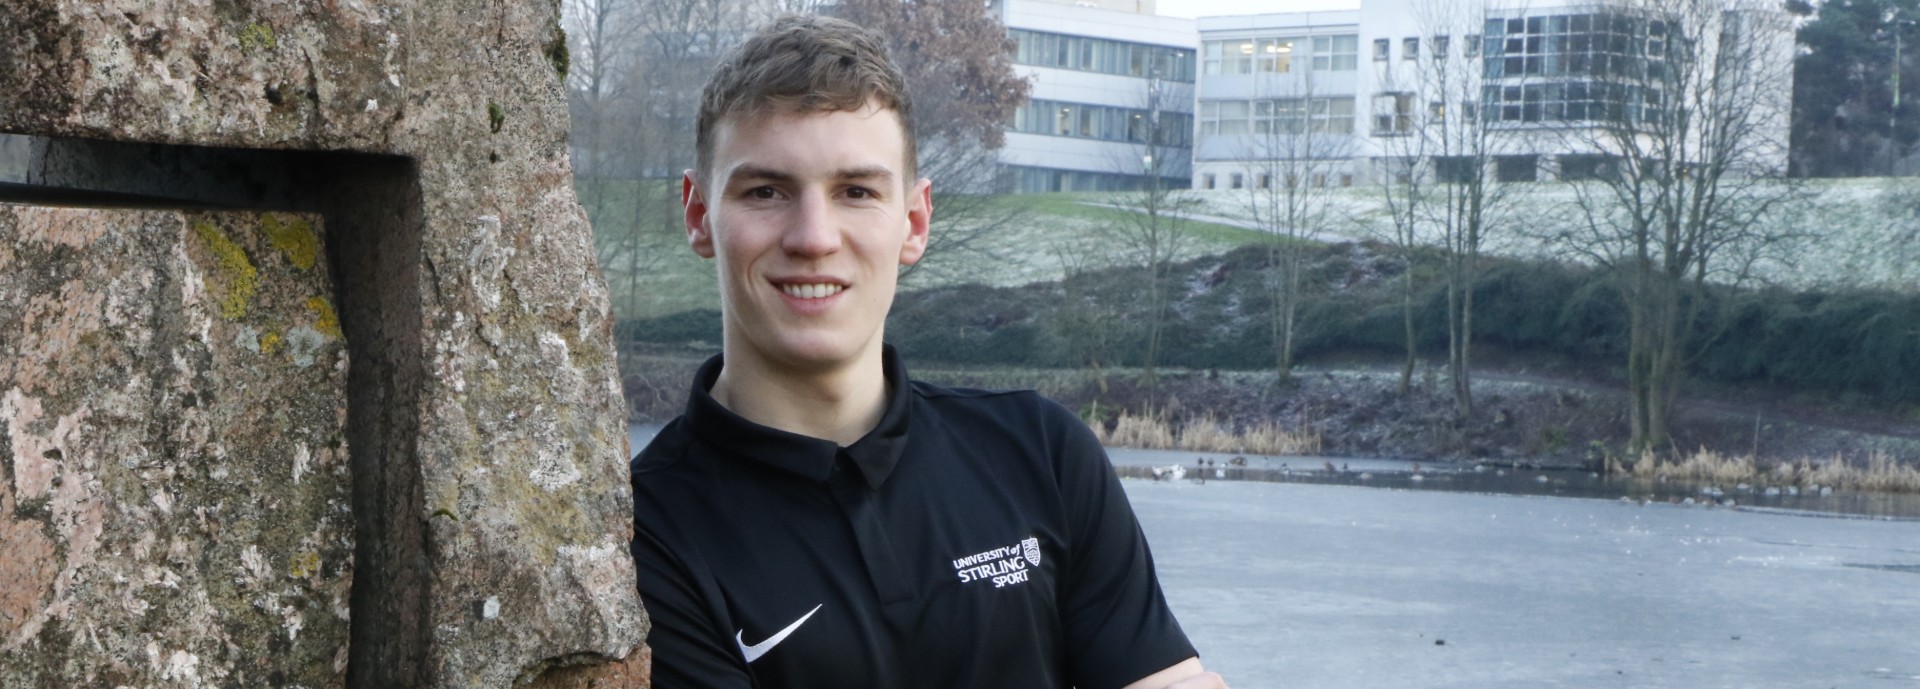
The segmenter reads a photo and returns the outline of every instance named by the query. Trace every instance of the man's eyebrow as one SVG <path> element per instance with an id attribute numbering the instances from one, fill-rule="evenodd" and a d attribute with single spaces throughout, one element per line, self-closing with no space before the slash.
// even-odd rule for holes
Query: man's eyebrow
<path id="1" fill-rule="evenodd" d="M 838 171 L 836 177 L 843 180 L 854 179 L 868 180 L 877 179 L 884 181 L 892 179 L 895 175 L 892 170 L 883 166 L 874 165 L 860 167 L 848 168 Z"/>
<path id="2" fill-rule="evenodd" d="M 743 164 L 733 169 L 728 176 L 728 182 L 735 182 L 745 180 L 792 181 L 795 175 L 780 170 L 749 164 Z"/>
<path id="3" fill-rule="evenodd" d="M 794 174 L 777 169 L 748 163 L 740 165 L 732 170 L 728 176 L 728 181 L 737 183 L 746 180 L 760 180 L 780 182 L 791 182 L 797 178 Z M 881 165 L 847 167 L 836 171 L 833 176 L 839 180 L 874 180 L 887 181 L 895 178 L 895 173 L 890 169 Z"/>

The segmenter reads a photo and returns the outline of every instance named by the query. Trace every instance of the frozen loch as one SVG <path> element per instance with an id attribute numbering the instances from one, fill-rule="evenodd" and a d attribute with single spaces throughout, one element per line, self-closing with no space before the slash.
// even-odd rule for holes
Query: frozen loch
<path id="1" fill-rule="evenodd" d="M 1221 672 L 1236 689 L 1296 688 L 1525 687 L 1920 687 L 1920 522 L 1829 518 L 1608 500 L 1243 481 L 1177 482 L 1127 479 L 1123 482 L 1152 544 L 1163 587 L 1209 669 Z"/>

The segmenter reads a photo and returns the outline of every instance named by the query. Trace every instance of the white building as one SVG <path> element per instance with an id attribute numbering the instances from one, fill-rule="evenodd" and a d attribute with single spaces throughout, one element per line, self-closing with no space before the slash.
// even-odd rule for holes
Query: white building
<path id="1" fill-rule="evenodd" d="M 1738 101 L 1757 111 L 1743 126 L 1750 127 L 1741 165 L 1785 170 L 1793 35 L 1780 10 L 1697 4 L 1708 9 L 1685 18 L 1629 0 L 1578 2 L 1559 0 L 1513 5 L 1471 0 L 1363 0 L 1359 10 L 1200 18 L 1200 59 L 1193 187 L 1233 188 L 1274 183 L 1259 171 L 1280 138 L 1311 156 L 1338 160 L 1303 182 L 1319 185 L 1360 184 L 1410 168 L 1445 177 L 1448 160 L 1483 159 L 1503 182 L 1604 175 L 1619 150 L 1606 141 L 1604 122 L 1658 117 L 1676 101 L 1674 91 L 1712 90 L 1703 78 L 1660 78 L 1660 69 L 1674 69 L 1684 41 L 1706 41 L 1695 68 L 1726 58 L 1741 65 L 1736 88 L 1752 91 Z M 1469 121 L 1488 134 L 1461 132 Z M 1301 149 L 1298 140 L 1309 133 L 1313 144 Z M 1408 160 L 1431 161 L 1423 167 L 1405 165 Z"/>
<path id="2" fill-rule="evenodd" d="M 1016 72 L 1033 80 L 1031 99 L 1008 129 L 1000 158 L 1019 192 L 1142 189 L 1153 172 L 1166 184 L 1181 189 L 1191 185 L 1196 26 L 1194 20 L 1156 16 L 1152 0 L 992 0 L 989 11 L 998 15 L 1019 46 L 1014 59 Z"/>

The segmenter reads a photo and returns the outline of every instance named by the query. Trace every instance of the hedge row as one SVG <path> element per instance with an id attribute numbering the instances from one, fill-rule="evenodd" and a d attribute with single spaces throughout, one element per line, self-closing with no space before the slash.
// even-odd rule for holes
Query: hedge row
<path id="1" fill-rule="evenodd" d="M 1801 292 L 1715 288 L 1691 296 L 1699 307 L 1691 375 L 1723 382 L 1758 382 L 1899 403 L 1920 402 L 1920 295 L 1873 292 Z M 924 361 L 1070 368 L 1085 363 L 1081 335 L 1107 329 L 1114 344 L 1102 364 L 1138 365 L 1144 357 L 1148 313 L 1138 270 L 1113 270 L 1056 282 L 1008 288 L 967 285 L 902 294 L 889 320 L 888 339 L 910 357 Z M 1625 363 L 1627 316 L 1618 292 L 1604 272 L 1543 261 L 1492 260 L 1476 284 L 1475 341 L 1596 361 Z M 1168 366 L 1251 370 L 1272 366 L 1266 253 L 1256 247 L 1186 263 L 1175 274 L 1178 295 L 1168 307 L 1160 363 Z M 1297 359 L 1353 349 L 1398 351 L 1402 348 L 1401 265 L 1367 244 L 1316 248 L 1307 282 L 1314 290 L 1297 315 Z M 663 343 L 720 342 L 719 317 L 712 311 L 697 311 L 622 324 L 638 340 Z M 1421 349 L 1429 353 L 1445 351 L 1445 293 L 1433 276 L 1416 271 L 1415 323 Z"/>

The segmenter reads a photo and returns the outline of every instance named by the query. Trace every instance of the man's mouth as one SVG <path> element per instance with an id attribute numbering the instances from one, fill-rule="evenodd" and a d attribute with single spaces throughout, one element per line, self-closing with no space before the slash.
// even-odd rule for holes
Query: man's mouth
<path id="1" fill-rule="evenodd" d="M 828 283 L 787 283 L 779 285 L 780 290 L 788 296 L 801 299 L 818 299 L 832 296 L 845 289 L 844 285 Z"/>

